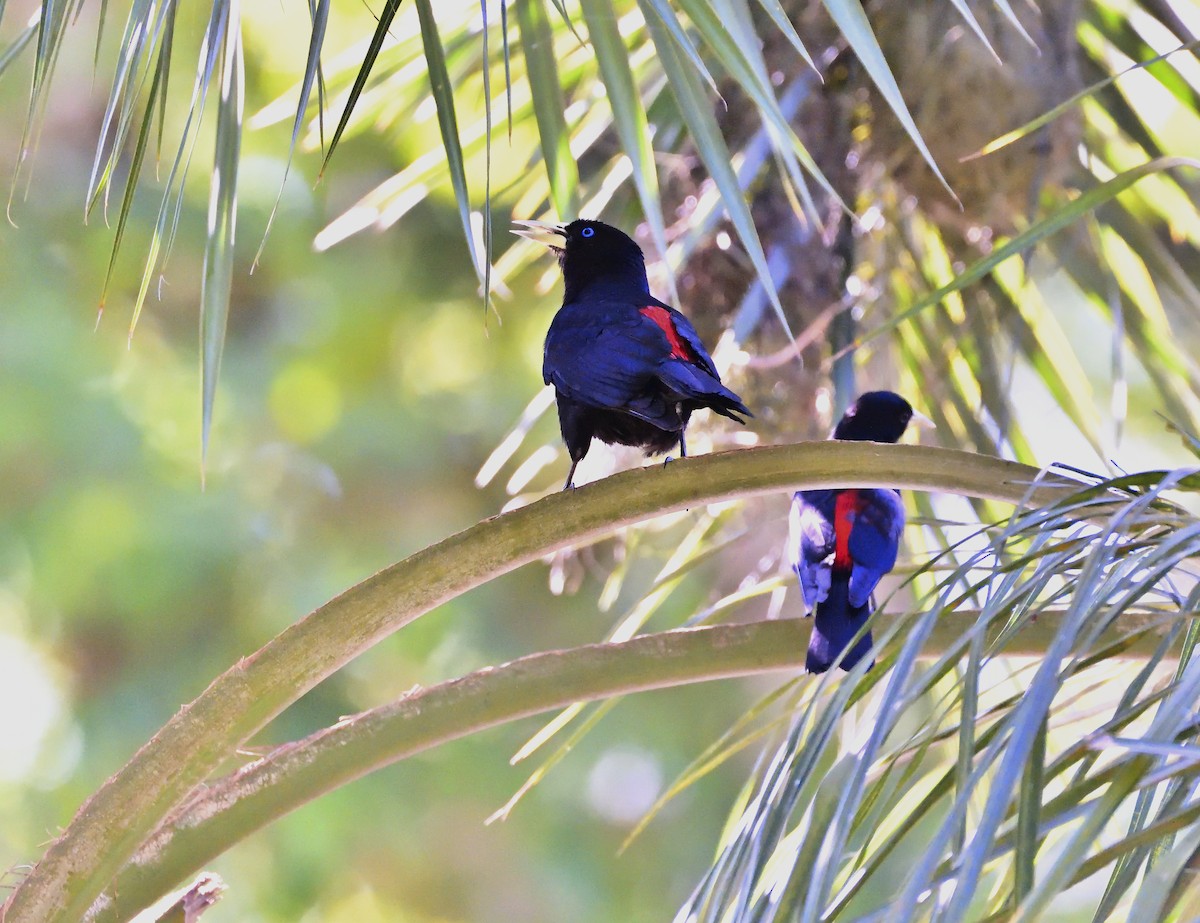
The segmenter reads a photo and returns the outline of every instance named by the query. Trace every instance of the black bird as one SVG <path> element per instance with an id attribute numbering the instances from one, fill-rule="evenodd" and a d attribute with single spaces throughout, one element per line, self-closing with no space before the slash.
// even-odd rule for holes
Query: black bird
<path id="1" fill-rule="evenodd" d="M 824 673 L 866 623 L 871 613 L 870 596 L 882 577 L 894 568 L 906 514 L 897 489 L 858 488 L 803 490 L 794 495 L 790 521 L 789 555 L 801 586 L 806 606 L 815 616 L 806 662 L 808 673 Z M 929 424 L 904 398 L 888 390 L 863 393 L 838 422 L 832 439 L 894 443 L 900 439 L 912 419 Z M 872 640 L 869 630 L 845 653 L 840 666 L 846 671 L 871 654 Z"/>
<path id="2" fill-rule="evenodd" d="M 650 295 L 643 254 L 639 246 L 623 232 L 599 221 L 577 220 L 561 227 L 527 220 L 514 223 L 563 239 L 547 245 L 556 252 L 564 278 L 564 303 L 552 321 L 545 340 L 543 373 L 545 382 L 555 386 L 560 428 L 572 463 L 564 489 L 572 487 L 575 469 L 594 439 L 644 448 L 647 455 L 665 452 L 678 444 L 682 455 L 686 455 L 685 429 L 694 410 L 707 407 L 742 424 L 751 413 L 738 396 L 723 385 L 712 360 L 687 317 Z M 527 231 L 513 232 L 546 243 Z"/>

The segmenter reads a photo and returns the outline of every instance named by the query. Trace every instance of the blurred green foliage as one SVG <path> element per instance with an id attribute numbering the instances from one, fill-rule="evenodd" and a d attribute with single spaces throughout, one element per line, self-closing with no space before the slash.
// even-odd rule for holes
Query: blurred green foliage
<path id="1" fill-rule="evenodd" d="M 310 22 L 293 7 L 246 4 L 248 126 L 243 140 L 236 272 L 214 429 L 202 488 L 197 313 L 209 178 L 195 165 L 184 195 L 180 236 L 131 338 L 128 330 L 149 234 L 192 86 L 183 66 L 173 71 L 161 161 L 150 151 L 105 311 L 92 329 L 110 255 L 122 175 L 88 226 L 80 218 L 111 76 L 91 61 L 113 61 L 119 28 L 110 22 L 96 54 L 91 8 L 67 34 L 34 157 L 20 161 L 32 48 L 0 75 L 0 164 L 17 168 L 10 224 L 0 223 L 0 749 L 0 864 L 30 861 L 89 793 L 214 676 L 304 614 L 373 571 L 493 513 L 509 501 L 501 478 L 478 491 L 474 476 L 540 388 L 540 345 L 556 296 L 535 291 L 541 269 L 520 275 L 528 250 L 500 255 L 512 295 L 487 312 L 440 159 L 440 139 L 414 33 L 388 49 L 323 180 L 320 131 L 306 128 L 257 271 L 250 268 L 279 193 Z M 435 750 L 326 796 L 247 840 L 214 865 L 231 889 L 207 920 L 668 920 L 706 868 L 749 764 L 746 753 L 679 795 L 622 857 L 616 850 L 652 797 L 767 689 L 724 683 L 625 700 L 503 823 L 483 824 L 529 774 L 506 760 L 544 721 L 535 719 Z M 909 390 L 942 422 L 942 441 L 1037 460 L 1063 457 L 1089 466 L 1115 446 L 1127 468 L 1191 460 L 1153 414 L 1174 393 L 1181 423 L 1194 411 L 1196 306 L 1163 266 L 1193 265 L 1195 210 L 1177 207 L 1188 189 L 1174 176 L 1149 178 L 1104 217 L 1132 227 L 1139 254 L 1107 225 L 1082 222 L 1024 265 L 1012 259 L 984 285 L 956 295 L 856 356 L 865 380 Z M 529 652 L 595 641 L 643 598 L 669 553 L 704 521 L 698 513 L 635 532 L 614 569 L 608 546 L 514 574 L 458 599 L 365 655 L 288 710 L 259 743 L 292 739 L 423 685 Z M 855 206 L 871 217 L 855 260 L 863 333 L 944 282 L 992 245 L 992 230 L 913 211 L 913 192 L 877 170 Z M 586 195 L 589 209 L 632 203 L 622 152 L 609 133 L 589 50 L 554 19 L 558 74 L 568 89 L 586 177 L 555 189 L 530 165 L 540 147 L 520 80 L 514 86 L 515 128 L 507 140 L 497 118 L 490 161 L 497 212 L 531 216 L 550 199 Z M 718 513 L 710 544 L 731 540 L 730 561 L 705 563 L 652 613 L 651 627 L 674 626 L 736 588 L 761 585 L 778 613 L 778 543 L 784 505 L 762 502 Z M 657 74 L 655 50 L 632 17 L 622 24 L 652 120 L 678 238 L 690 248 L 719 223 L 716 203 Z M 1189 152 L 1196 130 L 1194 94 L 1177 105 L 1143 74 L 1132 74 L 1120 92 L 1141 92 L 1159 139 L 1133 148 L 1139 125 L 1108 99 L 1086 104 L 1098 177 L 1158 152 Z M 823 326 L 813 338 L 802 399 L 778 364 L 743 373 L 769 407 L 756 421 L 765 440 L 817 434 L 831 407 Z M 750 277 L 724 228 L 680 276 L 685 299 L 709 312 L 705 335 L 753 312 L 736 303 Z M 457 96 L 473 202 L 482 199 L 483 80 L 465 4 L 443 35 Z M 363 5 L 332 17 L 325 58 L 337 112 L 375 22 Z M 1078 33 L 1110 71 L 1130 63 L 1108 46 L 1133 41 L 1098 2 Z M 409 212 L 382 234 L 356 232 L 355 205 Z M 36 5 L 8 0 L 0 30 L 6 48 Z M 967 504 L 920 499 L 922 513 L 971 519 Z M 552 413 L 536 421 L 529 445 L 558 444 Z M 779 345 L 761 329 L 741 346 L 758 360 Z M 180 41 L 197 42 L 205 20 L 189 6 Z M 1040 183 L 1015 173 L 1011 198 L 1023 205 Z M 493 118 L 500 109 L 500 54 L 492 46 Z M 736 124 L 739 160 L 755 145 L 754 131 Z M 892 144 L 888 119 L 870 127 L 876 148 Z M 583 581 L 578 595 L 554 596 L 550 587 Z M 212 149 L 211 112 L 197 150 Z M 955 118 L 937 140 L 960 142 Z M 944 167 L 963 152 L 935 153 Z"/>
<path id="2" fill-rule="evenodd" d="M 305 151 L 294 164 L 263 259 L 252 275 L 249 268 L 283 177 L 287 125 L 245 133 L 238 264 L 206 486 L 201 489 L 196 314 L 206 188 L 190 183 L 178 243 L 130 341 L 127 330 L 140 253 L 157 209 L 153 184 L 136 201 L 115 287 L 97 326 L 95 313 L 113 238 L 98 210 L 87 227 L 80 216 L 106 80 L 91 71 L 91 29 L 70 30 L 28 186 L 19 185 L 0 242 L 0 735 L 0 861 L 15 877 L 92 790 L 214 676 L 309 610 L 380 567 L 496 511 L 506 499 L 499 487 L 476 490 L 474 474 L 540 385 L 540 342 L 555 300 L 522 290 L 503 306 L 502 325 L 486 318 L 451 197 L 435 196 L 385 235 L 360 235 L 324 253 L 314 254 L 311 240 L 337 210 L 402 163 L 406 153 L 365 136 L 350 140 L 319 184 L 320 151 Z M 504 822 L 483 826 L 526 777 L 506 759 L 540 723 L 535 720 L 447 747 L 370 777 L 287 818 L 215 863 L 231 890 L 206 920 L 662 920 L 679 904 L 706 863 L 743 767 L 731 767 L 687 794 L 622 858 L 615 852 L 637 815 L 608 822 L 589 805 L 617 799 L 627 764 L 667 781 L 736 715 L 745 696 L 721 683 L 710 690 L 678 690 L 628 702 L 571 757 L 572 771 L 552 776 Z M 272 740 L 298 736 L 407 690 L 534 650 L 596 641 L 608 625 L 593 606 L 599 583 L 577 597 L 552 597 L 544 568 L 530 568 L 449 605 L 314 690 L 272 727 Z M 247 9 L 249 109 L 292 88 L 308 23 L 274 9 Z M 16 165 L 28 81 L 28 56 L 0 78 L 0 109 L 11 116 L 0 138 L 0 164 Z M 9 40 L 22 11 L 10 5 L 0 36 Z M 598 781 L 593 772 L 606 757 L 618 783 Z"/>

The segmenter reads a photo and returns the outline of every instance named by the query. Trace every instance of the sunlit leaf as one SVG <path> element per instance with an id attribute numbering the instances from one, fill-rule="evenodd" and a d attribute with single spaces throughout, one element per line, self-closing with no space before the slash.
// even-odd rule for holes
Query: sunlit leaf
<path id="1" fill-rule="evenodd" d="M 446 65 L 445 55 L 430 0 L 416 0 L 420 18 L 422 39 L 429 68 L 430 91 L 436 103 L 438 121 L 445 152 L 445 163 L 448 169 L 465 238 L 475 270 L 482 283 L 485 277 L 484 265 L 476 247 L 476 238 L 471 221 L 471 205 L 457 120 L 453 88 Z"/>
<path id="2" fill-rule="evenodd" d="M 911 115 L 893 76 L 859 0 L 822 0 L 847 41 L 930 168 L 953 198 L 958 199 L 934 160 Z"/>
<path id="3" fill-rule="evenodd" d="M 817 66 L 791 22 L 787 14 L 779 0 L 759 0 L 760 4 L 770 17 L 772 21 L 802 57 L 807 64 L 817 71 Z"/>
<path id="4" fill-rule="evenodd" d="M 1050 123 L 1084 99 L 1093 95 L 1116 81 L 1122 76 L 1136 70 L 1147 67 L 1181 51 L 1192 50 L 1200 46 L 1200 40 L 1184 44 L 1170 51 L 1143 62 L 1138 63 L 1091 85 L 1021 126 L 1000 136 L 973 153 L 964 156 L 960 160 L 967 161 L 993 153 L 1031 134 L 1038 129 Z"/>
<path id="5" fill-rule="evenodd" d="M 208 234 L 204 263 L 200 318 L 202 367 L 202 459 L 206 457 L 231 295 L 237 208 L 237 185 L 244 106 L 244 68 L 239 1 L 233 0 L 227 8 L 221 53 L 221 76 L 213 175 L 209 201 Z"/>
<path id="6" fill-rule="evenodd" d="M 848 209 L 797 137 L 781 111 L 762 62 L 761 52 L 756 59 L 757 48 L 746 47 L 737 42 L 711 6 L 702 0 L 682 0 L 681 5 L 687 12 L 718 61 L 754 103 L 766 126 L 773 146 L 782 158 L 787 175 L 803 199 L 809 215 L 815 221 L 819 220 L 816 208 L 800 170 L 801 165 L 833 199 Z"/>
<path id="7" fill-rule="evenodd" d="M 645 109 L 629 63 L 629 55 L 617 26 L 615 9 L 604 0 L 582 0 L 580 5 L 588 31 L 588 40 L 595 53 L 597 64 L 606 89 L 608 102 L 612 110 L 614 127 L 621 141 L 622 146 L 632 165 L 632 177 L 658 252 L 666 253 L 666 234 L 659 201 L 658 177 Z M 671 277 L 670 286 L 673 301 L 678 300 L 674 282 Z"/>
<path id="8" fill-rule="evenodd" d="M 643 13 L 648 27 L 653 28 L 652 24 L 658 26 L 673 38 L 678 48 L 685 54 L 690 65 L 690 70 L 701 77 L 714 95 L 719 93 L 715 81 L 686 31 L 667 0 L 638 0 L 639 6 Z M 656 38 L 656 45 L 661 43 Z"/>
<path id="9" fill-rule="evenodd" d="M 539 138 L 554 209 L 560 220 L 570 220 L 578 216 L 578 169 L 570 150 L 570 136 L 564 115 L 565 103 L 557 71 L 553 36 L 542 0 L 525 0 L 516 5 L 522 47 L 538 128 Z"/>
<path id="10" fill-rule="evenodd" d="M 860 336 L 854 346 L 859 346 L 894 328 L 904 321 L 937 303 L 947 296 L 979 280 L 1007 259 L 1021 254 L 1032 246 L 1067 226 L 1083 215 L 1117 196 L 1138 181 L 1157 172 L 1177 167 L 1200 168 L 1200 161 L 1184 158 L 1166 158 L 1152 161 L 1129 170 L 1083 193 L 1021 233 L 997 247 L 989 254 L 966 267 L 953 281 L 918 299 L 915 304 Z"/>
<path id="11" fill-rule="evenodd" d="M 650 19 L 649 24 L 660 58 L 694 143 L 722 197 L 722 203 L 766 289 L 767 295 L 783 328 L 790 339 L 794 338 L 767 265 L 767 258 L 759 239 L 749 207 L 743 196 L 740 184 L 716 121 L 712 115 L 700 81 L 688 67 L 675 38 L 656 19 Z"/>
<path id="12" fill-rule="evenodd" d="M 280 188 L 268 219 L 259 248 L 252 263 L 252 272 L 260 259 L 280 204 L 295 153 L 297 143 L 304 125 L 304 118 L 312 92 L 314 84 L 319 82 L 321 69 L 321 56 L 329 14 L 329 0 L 312 0 L 312 27 L 306 63 L 283 176 L 280 183 Z"/>
<path id="13" fill-rule="evenodd" d="M 155 106 L 163 87 L 165 68 L 165 59 L 160 56 L 154 71 L 154 76 L 148 94 L 145 113 L 139 130 L 122 201 L 119 212 L 111 254 L 100 298 L 100 311 L 103 311 L 117 263 L 117 259 L 138 185 L 138 181 L 153 126 L 153 115 Z"/>
<path id="14" fill-rule="evenodd" d="M 36 19 L 25 27 L 0 53 L 0 75 L 4 72 L 19 56 L 24 49 L 28 46 L 38 31 L 38 19 Z"/>
<path id="15" fill-rule="evenodd" d="M 377 25 L 361 65 L 358 71 L 332 138 L 321 170 L 323 174 L 349 122 L 358 101 L 369 79 L 373 68 L 388 35 L 388 31 L 403 0 L 386 0 L 379 14 Z"/>
<path id="16" fill-rule="evenodd" d="M 1036 859 L 1040 845 L 1041 831 L 1041 812 L 1044 781 L 1043 777 L 1046 755 L 1047 722 L 1043 722 L 1030 753 L 1021 781 L 1017 809 L 1017 824 L 1014 863 L 1014 899 L 1019 903 L 1032 891 L 1035 881 Z"/>

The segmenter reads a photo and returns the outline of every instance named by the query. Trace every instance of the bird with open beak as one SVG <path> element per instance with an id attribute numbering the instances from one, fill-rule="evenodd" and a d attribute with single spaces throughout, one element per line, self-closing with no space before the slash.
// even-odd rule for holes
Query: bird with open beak
<path id="1" fill-rule="evenodd" d="M 562 225 L 520 220 L 514 233 L 546 245 L 556 253 L 564 277 L 564 303 L 551 322 L 544 345 L 543 377 L 555 388 L 560 428 L 571 462 L 564 490 L 572 487 L 576 467 L 588 452 L 592 439 L 639 447 L 649 455 L 666 452 L 678 444 L 682 455 L 686 455 L 685 429 L 693 412 L 705 407 L 741 423 L 752 414 L 737 394 L 726 388 L 696 331 L 684 315 L 650 295 L 643 253 L 634 240 L 616 228 L 594 220 L 578 220 Z"/>

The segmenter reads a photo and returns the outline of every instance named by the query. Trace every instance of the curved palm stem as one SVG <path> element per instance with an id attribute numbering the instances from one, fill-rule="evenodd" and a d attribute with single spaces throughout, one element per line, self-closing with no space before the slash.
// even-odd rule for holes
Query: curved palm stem
<path id="1" fill-rule="evenodd" d="M 802 487 L 843 486 L 887 486 L 948 492 L 1015 503 L 1047 504 L 1076 490 L 1080 484 L 1017 463 L 951 450 L 915 446 L 820 442 L 739 450 L 621 474 L 578 490 L 555 495 L 485 521 L 429 547 L 384 570 L 322 606 L 216 679 L 202 695 L 185 707 L 87 801 L 2 908 L 6 923 L 61 923 L 81 919 L 114 876 L 164 819 L 243 742 L 319 681 L 391 633 L 453 597 L 556 550 L 597 539 L 629 524 L 696 505 Z"/>
<path id="2" fill-rule="evenodd" d="M 572 704 L 631 693 L 796 668 L 803 662 L 812 623 L 810 619 L 785 619 L 661 632 L 615 643 L 600 643 L 533 654 L 410 693 L 395 701 L 346 718 L 307 737 L 272 748 L 266 755 L 204 788 L 176 812 L 113 880 L 90 923 L 120 923 L 165 894 L 174 884 L 255 831 L 316 798 L 379 769 L 429 749 L 476 732 Z M 1096 642 L 1097 647 L 1121 646 L 1124 656 L 1145 655 L 1159 643 L 1161 626 L 1142 619 L 1150 627 L 1139 633 L 1135 616 L 1109 628 Z M 1005 655 L 1037 656 L 1046 650 L 1057 632 L 1064 612 L 1050 610 L 1005 643 Z M 974 626 L 978 611 L 961 611 L 942 615 L 926 649 L 936 655 Z M 884 657 L 899 645 L 899 638 L 879 652 Z M 999 626 L 991 627 L 989 640 L 999 633 Z"/>

